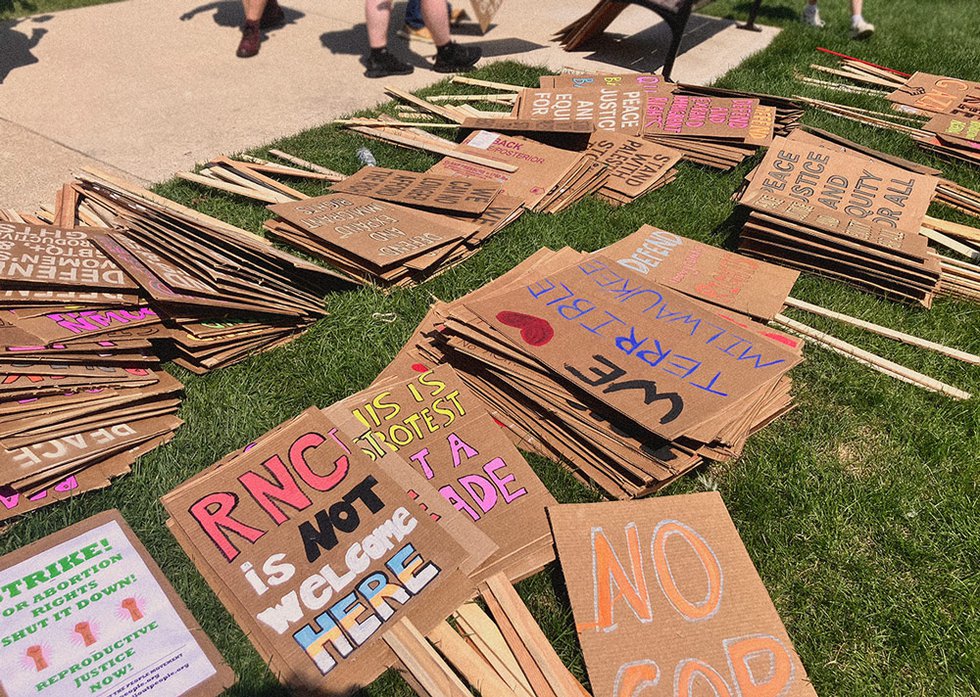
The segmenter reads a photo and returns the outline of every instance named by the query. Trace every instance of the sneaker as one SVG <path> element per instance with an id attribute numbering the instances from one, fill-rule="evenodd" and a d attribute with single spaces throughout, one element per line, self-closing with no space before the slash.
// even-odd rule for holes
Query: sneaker
<path id="1" fill-rule="evenodd" d="M 825 27 L 825 22 L 821 19 L 818 6 L 816 5 L 806 4 L 802 13 L 802 20 L 804 23 L 814 27 L 821 28 Z"/>
<path id="2" fill-rule="evenodd" d="M 282 27 L 286 22 L 285 14 L 277 0 L 269 0 L 265 7 L 259 23 L 260 29 L 270 29 Z"/>
<path id="3" fill-rule="evenodd" d="M 380 54 L 370 53 L 367 59 L 367 69 L 364 75 L 369 78 L 379 78 L 394 75 L 404 75 L 411 74 L 414 70 L 413 66 L 402 61 L 386 50 Z"/>
<path id="4" fill-rule="evenodd" d="M 875 30 L 874 25 L 862 19 L 852 22 L 851 38 L 857 40 L 862 40 L 870 38 L 874 34 Z"/>
<path id="5" fill-rule="evenodd" d="M 434 43 L 431 33 L 427 27 L 423 26 L 419 28 L 414 28 L 407 24 L 405 24 L 402 29 L 397 32 L 397 35 L 401 38 L 408 40 L 414 40 L 430 44 Z"/>
<path id="6" fill-rule="evenodd" d="M 437 49 L 437 56 L 433 68 L 435 72 L 444 73 L 465 72 L 471 69 L 482 56 L 482 48 L 474 46 L 466 46 L 451 42 Z"/>
<path id="7" fill-rule="evenodd" d="M 237 57 L 242 58 L 254 57 L 259 51 L 261 40 L 261 32 L 259 22 L 250 22 L 246 21 L 242 28 L 243 35 L 236 52 Z"/>

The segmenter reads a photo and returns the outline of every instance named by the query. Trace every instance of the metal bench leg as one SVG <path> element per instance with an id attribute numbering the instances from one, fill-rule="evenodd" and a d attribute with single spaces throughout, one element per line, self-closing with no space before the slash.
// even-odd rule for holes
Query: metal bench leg
<path id="1" fill-rule="evenodd" d="M 748 19 L 746 23 L 742 25 L 737 25 L 741 29 L 757 32 L 761 32 L 760 28 L 756 26 L 755 22 L 759 11 L 761 7 L 762 0 L 754 0 L 753 4 L 750 10 Z"/>

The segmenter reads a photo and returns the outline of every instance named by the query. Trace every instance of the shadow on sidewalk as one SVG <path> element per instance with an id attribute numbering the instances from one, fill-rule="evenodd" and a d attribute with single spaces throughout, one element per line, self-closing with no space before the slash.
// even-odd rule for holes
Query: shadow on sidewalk
<path id="1" fill-rule="evenodd" d="M 244 16 L 240 0 L 218 0 L 198 6 L 180 15 L 180 21 L 187 21 L 199 14 L 213 12 L 213 19 L 216 24 L 223 27 L 241 27 L 244 22 Z M 292 24 L 306 15 L 302 12 L 283 6 L 287 25 Z"/>
<path id="2" fill-rule="evenodd" d="M 51 19 L 51 15 L 44 15 L 26 19 L 0 22 L 0 68 L 0 83 L 1 85 L 12 70 L 39 62 L 38 58 L 33 55 L 32 51 L 39 43 L 42 37 L 47 33 L 47 29 L 35 26 L 30 29 L 30 36 L 16 29 L 17 25 L 28 22 L 33 24 L 42 23 Z M 5 3 L 0 0 L 0 8 Z"/>

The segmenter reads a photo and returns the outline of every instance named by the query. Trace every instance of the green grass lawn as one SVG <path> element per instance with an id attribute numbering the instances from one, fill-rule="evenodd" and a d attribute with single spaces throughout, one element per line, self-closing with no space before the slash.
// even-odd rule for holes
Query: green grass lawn
<path id="1" fill-rule="evenodd" d="M 119 1 L 120 0 L 0 0 L 0 20 L 36 15 L 76 8 Z"/>
<path id="2" fill-rule="evenodd" d="M 841 357 L 809 348 L 806 362 L 793 372 L 797 409 L 751 439 L 744 455 L 735 462 L 707 467 L 671 487 L 666 494 L 719 489 L 820 695 L 962 695 L 980 693 L 980 413 L 977 402 L 956 402 L 889 379 Z M 141 460 L 134 472 L 109 488 L 29 515 L 0 538 L 0 552 L 6 552 L 106 508 L 119 507 L 240 677 L 232 696 L 283 694 L 254 650 L 165 529 L 160 496 L 207 465 L 311 405 L 324 406 L 367 386 L 405 341 L 423 315 L 432 294 L 449 301 L 508 270 L 541 246 L 593 249 L 621 238 L 645 222 L 731 249 L 735 233 L 730 196 L 755 160 L 724 175 L 684 164 L 675 184 L 619 210 L 590 199 L 557 216 L 526 215 L 468 262 L 420 288 L 387 295 L 368 289 L 327 297 L 330 316 L 290 346 L 200 378 L 173 369 L 188 387 L 181 415 L 187 422 L 173 442 Z M 813 50 L 820 45 L 910 72 L 918 69 L 980 80 L 980 21 L 974 0 L 868 2 L 867 17 L 878 25 L 878 35 L 863 45 L 847 40 L 847 3 L 826 1 L 822 11 L 829 25 L 822 33 L 796 24 L 798 2 L 768 0 L 761 21 L 785 26 L 771 47 L 722 79 L 720 85 L 790 95 L 797 93 L 882 109 L 880 101 L 797 86 L 792 73 L 824 59 Z M 885 302 L 830 281 L 804 276 L 793 293 L 799 298 L 980 354 L 980 307 L 942 299 L 929 311 Z M 567 663 L 582 677 L 584 673 L 560 570 L 556 567 L 520 584 L 520 591 Z M 792 313 L 810 324 L 969 391 L 980 394 L 980 370 L 813 317 Z M 898 155 L 943 168 L 953 180 L 980 190 L 980 171 L 936 161 L 901 136 L 811 113 L 805 121 Z M 358 168 L 355 152 L 363 138 L 325 126 L 271 144 L 345 173 Z M 253 231 L 268 216 L 263 208 L 172 181 L 157 188 L 159 192 Z M 531 463 L 562 503 L 599 500 L 597 493 L 578 485 L 554 463 L 531 457 Z M 422 170 L 435 159 L 371 142 L 380 165 Z M 541 71 L 510 62 L 487 66 L 478 77 L 532 85 Z M 412 694 L 391 674 L 367 690 L 372 695 Z M 720 0 L 704 10 L 712 14 L 744 16 L 747 3 Z M 931 214 L 963 222 L 971 220 L 935 205 Z M 371 318 L 377 312 L 394 313 L 398 320 L 388 325 Z M 303 185 L 310 194 L 324 191 L 317 185 Z"/>

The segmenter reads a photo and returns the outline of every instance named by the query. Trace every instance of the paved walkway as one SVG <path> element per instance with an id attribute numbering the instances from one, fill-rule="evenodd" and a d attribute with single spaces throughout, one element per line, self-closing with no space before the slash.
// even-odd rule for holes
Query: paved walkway
<path id="1" fill-rule="evenodd" d="M 269 34 L 258 56 L 244 61 L 235 57 L 241 13 L 239 0 L 128 0 L 0 24 L 0 207 L 28 208 L 53 200 L 54 191 L 84 164 L 96 165 L 147 182 L 161 181 L 214 155 L 248 149 L 382 101 L 385 83 L 415 89 L 442 77 L 424 68 L 435 51 L 430 45 L 412 43 L 417 70 L 410 76 L 380 80 L 364 79 L 360 56 L 367 41 L 361 1 L 284 0 L 290 24 Z M 628 7 L 592 52 L 565 53 L 549 39 L 553 32 L 581 15 L 593 1 L 541 0 L 506 0 L 486 37 L 475 24 L 464 27 L 457 39 L 483 45 L 485 62 L 510 59 L 557 68 L 654 70 L 660 66 L 669 31 L 653 13 L 636 6 Z M 675 79 L 704 85 L 770 43 L 777 30 L 750 33 L 735 28 L 733 22 L 695 15 L 674 71 Z M 390 46 L 404 55 L 408 49 L 404 41 L 393 37 Z M 396 1 L 393 18 L 401 19 L 404 3 Z"/>

